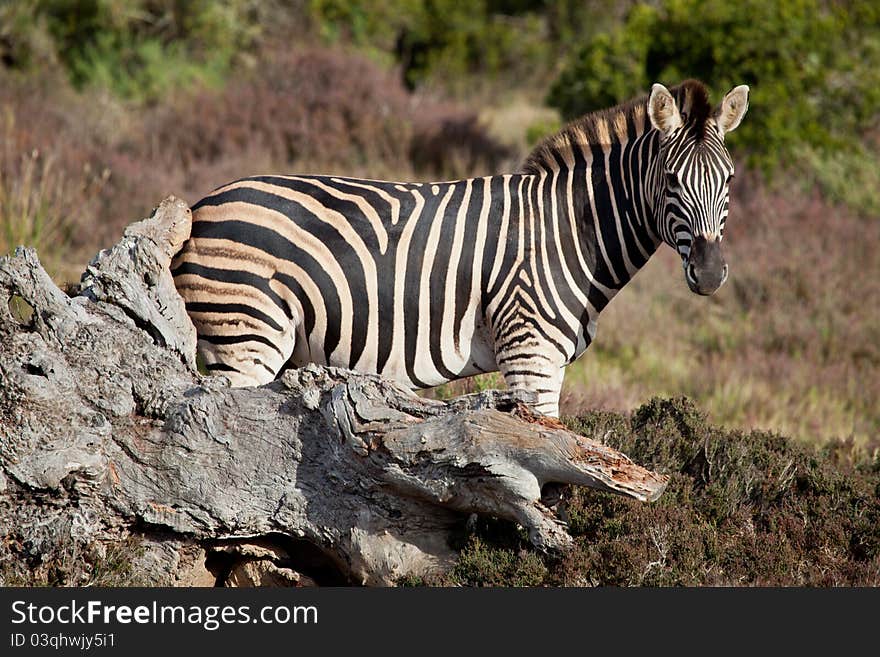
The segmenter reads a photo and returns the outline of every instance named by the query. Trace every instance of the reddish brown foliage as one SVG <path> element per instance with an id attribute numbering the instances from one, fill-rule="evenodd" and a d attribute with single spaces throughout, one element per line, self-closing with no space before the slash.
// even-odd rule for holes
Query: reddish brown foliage
<path id="1" fill-rule="evenodd" d="M 481 523 L 465 542 L 465 550 L 450 582 L 473 585 L 766 586 L 878 586 L 880 574 L 880 461 L 849 452 L 850 463 L 823 457 L 815 448 L 805 447 L 775 434 L 730 432 L 709 425 L 702 414 L 686 399 L 665 400 L 653 399 L 629 416 L 595 412 L 565 420 L 570 428 L 590 436 L 604 436 L 604 442 L 626 453 L 639 463 L 671 476 L 669 487 L 657 503 L 649 504 L 572 486 L 559 508 L 577 541 L 574 547 L 558 558 L 545 555 L 525 571 L 515 567 L 515 554 L 523 554 L 527 539 L 506 523 Z"/>
<path id="2" fill-rule="evenodd" d="M 409 158 L 417 170 L 431 172 L 444 177 L 455 177 L 461 170 L 476 174 L 487 175 L 505 170 L 514 170 L 516 154 L 514 149 L 498 142 L 488 134 L 475 113 L 463 111 L 460 107 L 447 103 L 433 103 L 422 100 L 417 107 L 414 119 L 414 130 L 409 149 Z"/>
<path id="3" fill-rule="evenodd" d="M 35 151 L 52 155 L 54 173 L 70 183 L 59 196 L 65 201 L 52 211 L 62 216 L 69 228 L 76 269 L 99 248 L 113 242 L 126 224 L 147 214 L 156 202 L 172 192 L 192 203 L 217 186 L 237 178 L 264 173 L 326 173 L 392 179 L 452 177 L 489 172 L 507 151 L 488 136 L 473 114 L 450 104 L 416 98 L 404 88 L 398 76 L 360 56 L 316 48 L 273 50 L 253 70 L 242 71 L 221 90 L 181 89 L 158 106 L 143 109 L 127 108 L 98 94 L 76 95 L 61 77 L 26 84 L 4 79 L 0 104 L 10 119 L 1 163 L 5 177 L 17 177 L 19 155 Z"/>
<path id="4" fill-rule="evenodd" d="M 400 162 L 405 159 L 410 134 L 411 98 L 395 76 L 362 58 L 327 50 L 312 49 L 280 55 L 261 64 L 258 69 L 231 81 L 222 92 L 201 91 L 193 97 L 180 99 L 160 109 L 151 121 L 153 143 L 159 151 L 179 153 L 181 163 L 186 170 L 212 163 L 231 153 L 261 150 L 274 162 L 310 161 L 328 166 L 345 166 L 358 162 Z"/>

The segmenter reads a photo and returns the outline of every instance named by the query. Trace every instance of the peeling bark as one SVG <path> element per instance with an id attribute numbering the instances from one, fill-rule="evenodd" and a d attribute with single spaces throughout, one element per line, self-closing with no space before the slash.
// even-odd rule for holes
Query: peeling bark
<path id="1" fill-rule="evenodd" d="M 68 297 L 53 284 L 31 249 L 19 249 L 0 264 L 0 535 L 37 553 L 60 539 L 110 546 L 137 537 L 141 547 L 131 558 L 140 581 L 158 584 L 307 585 L 313 582 L 299 568 L 334 574 L 327 581 L 386 585 L 405 575 L 422 575 L 449 567 L 453 557 L 448 536 L 471 513 L 514 520 L 528 530 L 532 543 L 540 549 L 563 549 L 571 540 L 564 526 L 541 500 L 545 484 L 580 484 L 652 502 L 664 489 L 668 478 L 641 468 L 619 452 L 566 430 L 558 421 L 532 413 L 525 393 L 489 391 L 444 402 L 423 399 L 379 377 L 330 367 L 309 366 L 285 372 L 279 380 L 259 388 L 231 389 L 223 377 L 201 377 L 195 370 L 195 334 L 167 267 L 189 234 L 191 218 L 186 204 L 171 197 L 162 203 L 151 218 L 130 226 L 118 245 L 97 255 L 84 273 L 78 296 Z M 34 310 L 25 321 L 9 309 L 11 297 L 19 297 Z"/>

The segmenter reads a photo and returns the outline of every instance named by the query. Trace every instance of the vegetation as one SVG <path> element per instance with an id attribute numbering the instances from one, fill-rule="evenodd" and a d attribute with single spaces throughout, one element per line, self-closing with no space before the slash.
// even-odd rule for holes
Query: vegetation
<path id="1" fill-rule="evenodd" d="M 880 454 L 844 445 L 822 450 L 797 444 L 777 434 L 758 431 L 747 433 L 719 429 L 708 425 L 703 414 L 687 399 L 654 399 L 629 416 L 599 411 L 565 419 L 569 427 L 588 436 L 604 436 L 604 441 L 652 468 L 671 475 L 670 485 L 658 502 L 650 505 L 587 489 L 573 488 L 560 505 L 577 545 L 563 556 L 537 555 L 528 548 L 525 537 L 510 526 L 486 521 L 469 533 L 458 566 L 442 584 L 488 585 L 661 586 L 679 585 L 838 586 L 845 585 L 880 586 Z"/>
<path id="2" fill-rule="evenodd" d="M 85 543 L 81 538 L 75 537 L 76 530 L 66 526 L 52 541 L 36 540 L 25 531 L 14 529 L 3 537 L 2 553 L 3 557 L 0 561 L 0 586 L 6 587 L 17 586 L 90 586 L 94 587 L 131 586 L 144 586 L 148 583 L 142 573 L 138 573 L 133 562 L 142 555 L 143 551 L 138 539 L 131 538 L 112 544 Z"/>
<path id="3" fill-rule="evenodd" d="M 551 88 L 547 100 L 569 118 L 623 101 L 646 91 L 654 81 L 671 84 L 688 77 L 700 78 L 720 94 L 743 82 L 751 86 L 749 119 L 728 139 L 734 149 L 746 148 L 751 162 L 767 172 L 783 167 L 807 171 L 810 183 L 819 183 L 832 200 L 847 202 L 865 212 L 874 212 L 880 197 L 870 178 L 863 179 L 871 190 L 866 197 L 848 198 L 847 173 L 877 171 L 880 158 L 876 147 L 865 136 L 876 127 L 880 101 L 880 11 L 874 3 L 827 3 L 820 0 L 754 0 L 732 3 L 721 0 L 664 0 L 658 3 L 636 5 L 617 29 L 590 38 L 571 60 Z"/>
<path id="4" fill-rule="evenodd" d="M 142 0 L 24 0 L 11 3 L 1 10 L 0 19 L 11 27 L 5 35 L 5 60 L 13 67 L 27 70 L 54 60 L 59 62 L 76 88 L 99 87 L 125 98 L 143 102 L 157 100 L 160 94 L 174 86 L 197 83 L 221 84 L 239 55 L 251 48 L 258 33 L 259 4 L 244 0 L 175 2 L 171 1 L 150 2 Z"/>
<path id="5" fill-rule="evenodd" d="M 687 291 L 676 256 L 665 247 L 604 312 L 595 344 L 567 373 L 562 406 L 573 426 L 592 431 L 600 426 L 612 445 L 674 476 L 669 491 L 657 505 L 641 505 L 586 491 L 571 491 L 564 504 L 579 547 L 560 560 L 528 552 L 517 528 L 484 521 L 462 540 L 463 558 L 447 584 L 788 584 L 877 583 L 878 438 L 880 431 L 880 287 L 880 9 L 869 2 L 670 0 L 652 2 L 488 0 L 465 4 L 441 0 L 302 0 L 295 2 L 136 0 L 20 0 L 0 4 L 0 253 L 28 243 L 60 281 L 76 280 L 90 257 L 171 192 L 191 202 L 230 179 L 267 171 L 327 172 L 392 179 L 436 179 L 514 170 L 531 145 L 571 116 L 645 93 L 655 80 L 671 85 L 686 77 L 702 78 L 717 98 L 737 83 L 751 85 L 751 110 L 729 142 L 738 164 L 725 243 L 731 278 L 716 296 L 700 300 Z M 447 386 L 430 394 L 445 396 L 502 383 L 495 374 Z M 96 575 L 43 571 L 39 580 L 50 584 L 96 581 Z"/>
<path id="6" fill-rule="evenodd" d="M 554 71 L 556 61 L 587 37 L 614 23 L 628 4 L 606 0 L 479 0 L 463 3 L 451 0 L 311 0 L 311 15 L 323 37 L 332 43 L 351 42 L 374 55 L 398 64 L 408 85 L 435 85 L 461 92 L 493 82 L 497 86 L 536 84 Z"/>

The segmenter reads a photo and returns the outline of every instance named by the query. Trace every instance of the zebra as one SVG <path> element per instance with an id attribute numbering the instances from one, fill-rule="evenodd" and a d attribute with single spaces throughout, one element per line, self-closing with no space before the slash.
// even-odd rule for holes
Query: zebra
<path id="1" fill-rule="evenodd" d="M 735 86 L 714 109 L 700 81 L 688 80 L 670 89 L 655 83 L 648 95 L 576 119 L 534 148 L 518 172 L 443 182 L 390 182 L 321 175 L 262 175 L 241 179 L 216 189 L 193 206 L 192 234 L 172 263 L 173 278 L 197 330 L 199 351 L 208 373 L 224 374 L 233 386 L 258 386 L 274 380 L 282 369 L 312 362 L 378 374 L 411 389 L 423 389 L 479 373 L 499 371 L 509 388 L 530 390 L 536 411 L 557 417 L 565 367 L 579 357 L 595 338 L 598 315 L 664 242 L 679 252 L 687 285 L 696 294 L 712 295 L 729 276 L 721 249 L 734 167 L 723 138 L 738 126 L 748 108 L 748 85 Z"/>

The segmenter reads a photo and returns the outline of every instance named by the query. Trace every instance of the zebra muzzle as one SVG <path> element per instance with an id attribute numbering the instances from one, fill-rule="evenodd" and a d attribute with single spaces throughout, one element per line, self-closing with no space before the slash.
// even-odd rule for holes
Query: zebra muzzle
<path id="1" fill-rule="evenodd" d="M 717 291 L 727 279 L 729 268 L 723 257 L 719 240 L 708 240 L 704 237 L 700 236 L 695 238 L 691 246 L 689 257 L 685 264 L 685 277 L 691 291 L 701 295 L 710 295 Z"/>

